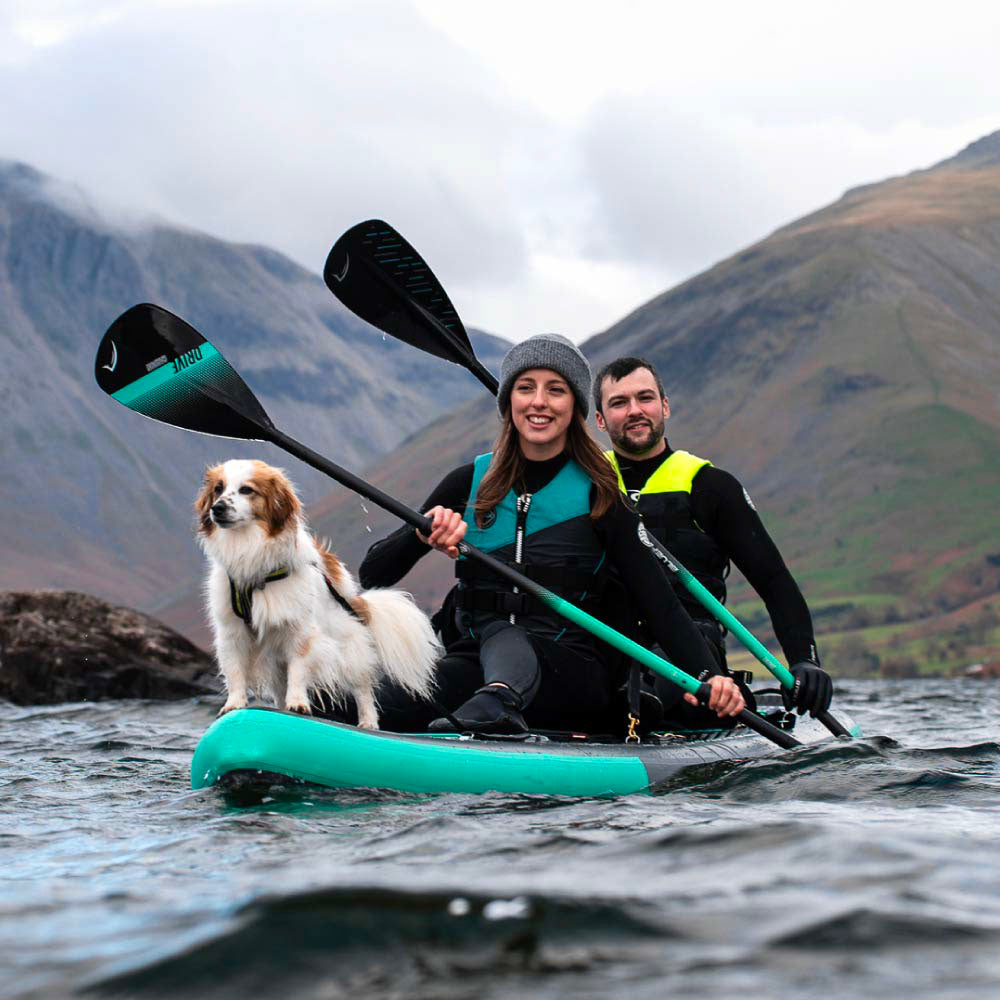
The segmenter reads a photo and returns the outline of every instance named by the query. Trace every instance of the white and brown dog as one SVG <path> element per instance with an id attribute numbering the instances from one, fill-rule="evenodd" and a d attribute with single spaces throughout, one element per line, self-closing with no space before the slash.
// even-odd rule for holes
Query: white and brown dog
<path id="1" fill-rule="evenodd" d="M 199 542 L 212 563 L 205 589 L 214 633 L 216 657 L 229 694 L 220 714 L 247 706 L 249 690 L 288 710 L 310 713 L 310 690 L 325 692 L 337 703 L 352 694 L 357 706 L 359 727 L 378 729 L 375 687 L 383 673 L 414 695 L 427 696 L 432 686 L 433 668 L 440 649 L 428 619 L 407 593 L 391 590 L 362 590 L 336 556 L 314 538 L 305 525 L 300 503 L 285 473 L 260 461 L 232 460 L 208 469 L 196 505 Z"/>

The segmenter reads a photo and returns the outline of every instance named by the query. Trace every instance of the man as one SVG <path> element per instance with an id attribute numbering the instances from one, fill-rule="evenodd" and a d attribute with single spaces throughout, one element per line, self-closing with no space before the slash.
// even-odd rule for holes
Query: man
<path id="1" fill-rule="evenodd" d="M 734 476 L 686 452 L 672 450 L 663 432 L 671 410 L 659 376 L 652 364 L 642 358 L 624 357 L 605 365 L 593 383 L 597 426 L 609 435 L 614 449 L 606 454 L 618 473 L 620 487 L 637 504 L 647 529 L 716 597 L 724 603 L 730 561 L 737 566 L 765 603 L 776 635 L 796 680 L 794 691 L 784 693 L 787 708 L 815 714 L 828 708 L 834 691 L 829 675 L 820 667 L 809 610 L 799 589 L 760 520 L 748 492 Z M 674 587 L 685 608 L 703 631 L 725 669 L 725 630 L 676 579 Z M 666 707 L 677 702 L 670 690 L 657 683 L 656 690 Z"/>

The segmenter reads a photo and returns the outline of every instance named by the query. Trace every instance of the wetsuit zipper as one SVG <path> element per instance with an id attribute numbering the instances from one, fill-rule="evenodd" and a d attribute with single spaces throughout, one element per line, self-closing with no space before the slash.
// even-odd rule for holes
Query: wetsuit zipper
<path id="1" fill-rule="evenodd" d="M 522 561 L 524 536 L 527 516 L 533 494 L 526 493 L 517 497 L 516 506 L 517 513 L 515 539 L 515 564 L 520 565 Z M 511 613 L 509 619 L 510 624 L 516 624 L 516 615 Z M 519 594 L 519 588 L 515 586 L 512 591 Z"/>

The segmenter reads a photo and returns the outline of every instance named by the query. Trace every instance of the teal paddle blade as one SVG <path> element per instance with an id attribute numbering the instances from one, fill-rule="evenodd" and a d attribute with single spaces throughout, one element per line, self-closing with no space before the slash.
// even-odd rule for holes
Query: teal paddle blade
<path id="1" fill-rule="evenodd" d="M 114 399 L 133 410 L 158 421 L 202 433 L 238 439 L 267 440 L 273 424 L 257 399 L 217 348 L 181 318 L 156 305 L 140 303 L 117 318 L 102 338 L 95 361 L 95 375 L 98 385 Z"/>

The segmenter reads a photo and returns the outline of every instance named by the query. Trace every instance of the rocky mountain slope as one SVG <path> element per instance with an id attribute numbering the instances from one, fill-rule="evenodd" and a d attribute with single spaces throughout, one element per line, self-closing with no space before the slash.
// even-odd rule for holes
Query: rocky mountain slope
<path id="1" fill-rule="evenodd" d="M 314 275 L 266 247 L 232 244 L 155 221 L 121 220 L 93 207 L 83 193 L 22 164 L 0 161 L 0 407 L 4 416 L 0 438 L 0 589 L 51 587 L 81 590 L 152 611 L 188 588 L 200 572 L 201 558 L 191 537 L 191 506 L 205 463 L 236 456 L 258 456 L 287 467 L 309 500 L 329 494 L 330 483 L 273 447 L 201 437 L 147 421 L 104 396 L 93 379 L 94 351 L 102 333 L 118 314 L 138 301 L 154 301 L 184 316 L 220 348 L 255 391 L 278 426 L 349 468 L 365 466 L 429 421 L 477 392 L 461 370 L 418 355 L 346 313 Z M 498 338 L 474 334 L 477 348 L 496 364 L 505 346 Z"/>

